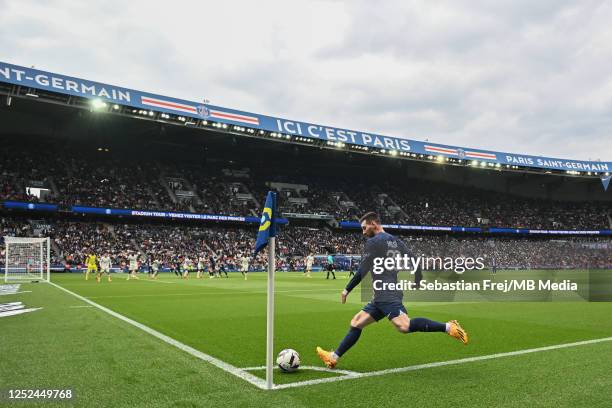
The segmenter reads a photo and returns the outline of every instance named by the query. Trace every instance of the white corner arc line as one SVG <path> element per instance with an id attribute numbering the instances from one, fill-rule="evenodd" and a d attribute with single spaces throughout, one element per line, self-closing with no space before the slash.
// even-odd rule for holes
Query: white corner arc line
<path id="1" fill-rule="evenodd" d="M 478 356 L 454 360 L 422 364 L 418 365 L 369 372 L 359 373 L 352 375 L 334 377 L 297 382 L 285 384 L 275 385 L 273 390 L 298 387 L 345 380 L 385 375 L 387 374 L 414 371 L 422 369 L 461 364 L 473 362 L 533 353 L 566 348 L 612 341 L 612 337 L 602 338 L 582 341 L 529 349 L 520 350 L 509 352 Z"/>
<path id="2" fill-rule="evenodd" d="M 300 369 L 332 373 L 345 375 L 349 376 L 353 376 L 361 374 L 361 373 L 355 371 L 336 369 L 330 369 L 326 367 L 316 366 L 300 366 Z M 252 367 L 241 368 L 242 370 L 247 371 L 262 370 L 266 369 L 266 366 L 254 366 Z M 279 369 L 278 367 L 274 367 L 274 369 Z"/>
<path id="3" fill-rule="evenodd" d="M 266 384 L 264 380 L 236 367 L 193 348 L 140 323 L 96 303 L 63 287 L 52 282 L 48 282 L 52 285 L 101 310 L 127 323 L 132 325 L 157 338 L 193 356 L 209 363 L 235 376 L 252 384 L 261 389 L 266 389 Z"/>

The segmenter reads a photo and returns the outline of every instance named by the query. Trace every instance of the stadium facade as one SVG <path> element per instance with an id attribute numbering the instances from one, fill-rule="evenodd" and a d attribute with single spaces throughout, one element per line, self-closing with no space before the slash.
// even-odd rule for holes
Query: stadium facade
<path id="1" fill-rule="evenodd" d="M 580 253 L 581 265 L 612 266 L 611 223 L 612 196 L 601 184 L 609 179 L 612 162 L 571 160 L 431 143 L 274 117 L 153 94 L 0 62 L 0 140 L 2 144 L 2 215 L 5 234 L 52 235 L 56 262 L 79 258 L 84 247 L 96 247 L 94 236 L 105 237 L 104 251 L 136 250 L 146 256 L 156 245 L 163 248 L 164 237 L 187 236 L 198 243 L 185 248 L 179 240 L 162 249 L 166 260 L 173 262 L 172 248 L 180 247 L 194 257 L 201 253 L 247 253 L 266 189 L 280 191 L 283 224 L 288 224 L 280 253 L 288 270 L 301 263 L 297 259 L 309 253 L 359 253 L 362 240 L 356 232 L 358 215 L 367 210 L 379 211 L 387 228 L 432 245 L 431 236 L 444 237 L 448 251 L 460 253 L 488 241 L 507 251 L 520 248 L 524 255 L 505 260 L 509 266 L 527 265 L 529 255 L 545 263 L 546 253 Z M 543 249 L 536 254 L 528 250 L 533 243 Z M 230 250 L 225 240 L 236 241 Z"/>

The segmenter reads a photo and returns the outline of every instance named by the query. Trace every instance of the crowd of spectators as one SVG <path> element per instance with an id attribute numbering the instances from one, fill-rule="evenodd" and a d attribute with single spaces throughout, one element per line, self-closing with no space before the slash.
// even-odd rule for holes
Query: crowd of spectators
<path id="1" fill-rule="evenodd" d="M 587 230 L 588 229 L 610 229 L 609 217 L 612 207 L 610 203 L 584 202 L 565 202 L 521 197 L 473 188 L 441 183 L 433 184 L 427 181 L 411 180 L 405 190 L 391 184 L 378 185 L 374 188 L 361 184 L 347 192 L 361 209 L 370 208 L 379 212 L 386 223 L 400 223 L 412 225 L 462 226 L 508 227 L 513 228 Z M 380 195 L 387 195 L 402 211 L 391 211 L 393 205 Z"/>
<path id="2" fill-rule="evenodd" d="M 141 262 L 146 264 L 156 260 L 167 266 L 181 262 L 186 257 L 194 260 L 213 257 L 229 269 L 235 268 L 243 256 L 251 257 L 255 242 L 256 230 L 252 228 L 158 224 L 126 224 L 91 222 L 60 221 L 56 220 L 40 222 L 20 218 L 2 217 L 0 221 L 0 236 L 50 236 L 53 242 L 51 249 L 52 263 L 70 266 L 81 265 L 89 253 L 110 255 L 116 265 L 125 264 L 128 253 L 139 253 Z M 532 269 L 551 268 L 612 268 L 612 240 L 605 238 L 527 238 L 438 235 L 408 235 L 403 237 L 414 256 L 459 258 L 464 257 L 482 257 L 487 267 Z M 277 266 L 281 269 L 298 269 L 303 267 L 304 257 L 310 254 L 318 255 L 324 264 L 326 254 L 359 255 L 363 252 L 365 238 L 357 231 L 339 231 L 323 228 L 288 226 L 280 230 L 277 243 Z M 266 251 L 250 261 L 251 269 L 263 269 L 266 263 Z M 2 256 L 5 250 L 1 241 Z"/>
<path id="3" fill-rule="evenodd" d="M 485 267 L 490 268 L 494 266 L 500 269 L 563 269 L 612 268 L 612 242 L 608 239 L 576 238 L 555 238 L 459 237 L 447 235 L 443 236 L 429 236 L 411 237 L 405 240 L 415 256 L 463 258 L 469 257 L 473 258 L 482 257 Z"/>
<path id="4" fill-rule="evenodd" d="M 35 187 L 40 188 L 45 190 L 46 200 L 51 201 L 57 201 L 49 182 L 49 176 L 52 175 L 62 174 L 64 166 L 60 159 L 55 156 L 46 157 L 44 150 L 35 150 L 27 154 L 19 153 L 20 143 L 15 144 L 10 141 L 3 144 L 0 148 L 0 201 L 5 200 L 13 200 L 33 202 L 45 201 L 40 199 L 38 195 L 30 194 L 28 188 Z"/>
<path id="5" fill-rule="evenodd" d="M 58 204 L 168 211 L 195 212 L 214 214 L 248 216 L 260 213 L 265 193 L 274 182 L 289 183 L 290 187 L 280 187 L 278 204 L 281 213 L 293 213 L 327 215 L 339 220 L 356 220 L 364 211 L 377 210 L 385 223 L 400 223 L 416 225 L 474 226 L 543 229 L 610 229 L 610 203 L 585 202 L 565 202 L 522 197 L 464 186 L 414 179 L 399 183 L 373 181 L 357 171 L 347 179 L 337 176 L 326 177 L 303 172 L 304 168 L 288 169 L 282 172 L 264 167 L 231 169 L 209 164 L 184 163 L 180 161 L 161 162 L 148 159 L 146 155 L 115 154 L 106 150 L 66 144 L 61 151 L 55 145 L 42 143 L 35 149 L 28 149 L 27 144 L 8 138 L 0 151 L 0 200 L 45 201 Z M 189 190 L 188 195 L 179 197 L 171 193 L 178 188 L 165 185 L 164 173 L 185 181 L 185 187 L 178 181 L 179 189 Z M 28 192 L 28 187 L 43 187 L 45 195 L 41 198 Z"/>

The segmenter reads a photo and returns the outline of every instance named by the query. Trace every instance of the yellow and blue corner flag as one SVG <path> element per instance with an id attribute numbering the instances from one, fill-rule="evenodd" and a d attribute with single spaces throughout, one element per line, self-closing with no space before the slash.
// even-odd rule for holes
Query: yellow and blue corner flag
<path id="1" fill-rule="evenodd" d="M 267 245 L 270 237 L 276 236 L 276 225 L 275 221 L 276 217 L 276 192 L 269 191 L 267 196 L 260 223 L 259 230 L 257 237 L 255 249 L 253 257 Z"/>

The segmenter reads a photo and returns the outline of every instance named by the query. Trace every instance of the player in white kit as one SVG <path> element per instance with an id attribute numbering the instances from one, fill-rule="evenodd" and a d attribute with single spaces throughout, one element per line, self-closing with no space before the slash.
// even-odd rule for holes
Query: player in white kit
<path id="1" fill-rule="evenodd" d="M 184 258 L 183 267 L 183 279 L 188 279 L 189 277 L 189 273 L 193 265 L 193 261 L 188 257 L 187 256 Z"/>
<path id="2" fill-rule="evenodd" d="M 311 276 L 312 267 L 314 262 L 314 256 L 311 254 L 309 254 L 306 258 L 306 264 L 305 268 L 304 275 L 305 276 L 310 278 Z"/>
<path id="3" fill-rule="evenodd" d="M 127 257 L 128 261 L 129 273 L 127 280 L 134 279 L 138 280 L 139 279 L 137 275 L 136 274 L 138 270 L 138 258 L 139 258 L 137 253 L 129 253 Z"/>
<path id="4" fill-rule="evenodd" d="M 245 280 L 247 280 L 247 276 L 249 268 L 249 260 L 248 256 L 244 255 L 243 254 L 240 258 L 241 262 L 241 272 L 244 277 Z"/>
<path id="5" fill-rule="evenodd" d="M 100 265 L 100 270 L 98 271 L 96 279 L 98 283 L 101 281 L 101 275 L 106 274 L 108 278 L 108 282 L 112 282 L 112 280 L 110 274 L 111 263 L 111 259 L 108 253 L 106 253 L 102 256 L 101 256 L 99 261 Z"/>
<path id="6" fill-rule="evenodd" d="M 197 270 L 197 277 L 198 279 L 202 278 L 202 275 L 205 269 L 206 263 L 206 259 L 204 256 L 200 256 L 198 259 Z"/>
<path id="7" fill-rule="evenodd" d="M 157 279 L 157 276 L 159 272 L 160 266 L 160 261 L 156 259 L 154 259 L 151 265 L 152 273 L 150 276 L 151 279 Z"/>

